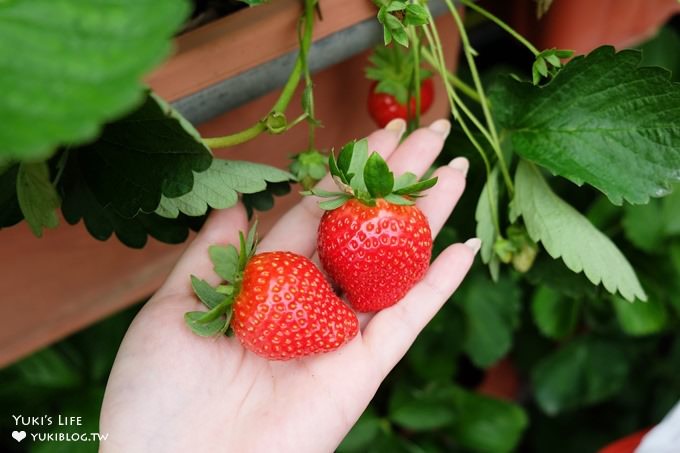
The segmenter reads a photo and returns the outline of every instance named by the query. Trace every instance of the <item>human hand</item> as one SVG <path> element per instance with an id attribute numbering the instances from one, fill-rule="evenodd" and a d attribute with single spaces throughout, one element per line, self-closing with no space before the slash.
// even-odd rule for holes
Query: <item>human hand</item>
<path id="1" fill-rule="evenodd" d="M 477 239 L 449 246 L 432 264 L 425 277 L 398 303 L 373 315 L 360 314 L 361 331 L 354 339 L 336 351 L 306 358 L 281 362 L 268 361 L 245 349 L 236 338 L 221 337 L 208 340 L 193 334 L 184 323 L 183 313 L 201 308 L 190 286 L 189 275 L 194 274 L 212 284 L 219 284 L 219 277 L 214 274 L 207 250 L 212 244 L 238 241 L 238 231 L 247 231 L 247 220 L 243 207 L 238 205 L 226 210 L 213 212 L 201 231 L 188 248 L 165 283 L 137 315 L 123 340 L 110 376 L 101 413 L 100 432 L 109 432 L 109 438 L 100 445 L 102 452 L 275 452 L 329 452 L 334 450 L 357 420 L 388 373 L 404 355 L 417 336 L 455 290 L 467 272 L 480 245 Z M 428 128 L 418 129 L 399 145 L 406 124 L 401 119 L 368 136 L 369 148 L 380 153 L 397 175 L 409 170 L 420 177 L 428 169 L 441 150 L 450 125 L 446 120 L 438 120 Z M 316 229 L 322 213 L 315 198 L 307 197 L 283 216 L 259 245 L 258 251 L 285 250 L 312 257 L 315 262 Z M 437 169 L 438 184 L 416 203 L 429 220 L 433 235 L 437 235 L 464 190 L 468 161 L 458 157 L 448 166 Z M 333 185 L 328 176 L 319 185 L 328 188 Z"/>

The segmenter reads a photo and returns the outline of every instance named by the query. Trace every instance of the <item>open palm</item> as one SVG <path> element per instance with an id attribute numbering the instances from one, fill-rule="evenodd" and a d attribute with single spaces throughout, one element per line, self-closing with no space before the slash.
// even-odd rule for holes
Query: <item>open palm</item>
<path id="1" fill-rule="evenodd" d="M 388 373 L 407 351 L 417 335 L 450 296 L 469 269 L 479 244 L 477 240 L 448 247 L 431 266 L 425 278 L 397 304 L 374 315 L 360 315 L 362 327 L 358 336 L 337 351 L 307 358 L 282 362 L 267 361 L 244 349 L 236 338 L 205 339 L 195 335 L 184 325 L 183 314 L 201 307 L 190 288 L 189 275 L 194 274 L 212 283 L 217 283 L 207 252 L 209 245 L 220 243 L 237 243 L 238 231 L 247 231 L 247 221 L 242 205 L 213 214 L 182 257 L 164 285 L 137 315 L 123 341 L 110 376 L 101 413 L 101 433 L 109 433 L 109 440 L 102 442 L 101 451 L 150 452 L 330 452 L 337 446 L 359 417 Z M 396 121 L 368 137 L 369 147 L 384 156 L 396 175 L 408 171 L 421 175 L 427 170 L 441 150 L 449 125 L 444 119 L 427 128 L 417 130 L 399 145 L 405 123 Z M 314 199 L 308 197 L 282 217 L 260 244 L 258 251 L 285 250 L 314 257 L 316 232 L 321 212 Z M 418 204 L 436 234 L 450 214 L 464 188 L 467 161 L 459 158 L 436 171 L 439 181 Z M 332 184 L 327 178 L 319 184 L 326 186 Z"/>

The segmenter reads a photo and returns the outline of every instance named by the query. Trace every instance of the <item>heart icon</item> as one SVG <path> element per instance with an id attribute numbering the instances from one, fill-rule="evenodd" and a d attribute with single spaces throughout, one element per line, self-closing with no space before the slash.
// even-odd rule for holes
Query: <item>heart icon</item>
<path id="1" fill-rule="evenodd" d="M 25 431 L 13 431 L 12 433 L 12 437 L 18 442 L 21 442 L 27 435 Z"/>

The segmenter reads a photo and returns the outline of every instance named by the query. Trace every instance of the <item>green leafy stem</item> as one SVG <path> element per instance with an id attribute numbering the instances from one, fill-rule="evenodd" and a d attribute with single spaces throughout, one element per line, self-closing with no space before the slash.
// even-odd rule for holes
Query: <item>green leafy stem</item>
<path id="1" fill-rule="evenodd" d="M 280 95 L 268 115 L 248 128 L 233 134 L 216 137 L 207 137 L 202 139 L 205 144 L 212 149 L 229 147 L 250 141 L 266 131 L 275 134 L 283 133 L 306 118 L 310 116 L 307 111 L 314 108 L 305 108 L 306 112 L 292 123 L 287 124 L 284 112 L 287 108 L 301 79 L 304 74 L 306 85 L 306 96 L 311 97 L 311 82 L 309 76 L 309 71 L 306 61 L 309 50 L 311 46 L 315 7 L 318 0 L 304 0 L 304 12 L 302 30 L 300 42 L 300 50 L 294 66 Z M 310 123 L 310 141 L 313 141 L 313 132 L 314 124 Z"/>

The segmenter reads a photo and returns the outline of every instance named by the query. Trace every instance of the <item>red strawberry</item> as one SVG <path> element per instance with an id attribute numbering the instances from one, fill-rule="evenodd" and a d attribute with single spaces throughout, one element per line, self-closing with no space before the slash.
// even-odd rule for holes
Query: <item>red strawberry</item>
<path id="1" fill-rule="evenodd" d="M 232 284 L 214 288 L 204 281 L 192 276 L 192 285 L 197 295 L 211 310 L 207 312 L 196 311 L 185 314 L 185 320 L 195 333 L 204 336 L 225 333 L 230 326 L 243 345 L 254 353 L 271 360 L 286 360 L 334 350 L 351 340 L 358 334 L 358 321 L 356 315 L 336 296 L 320 271 L 308 258 L 288 252 L 271 252 L 254 255 L 254 228 L 245 240 L 241 234 L 241 249 L 239 253 L 234 246 L 212 246 L 209 251 L 216 273 Z"/>
<path id="2" fill-rule="evenodd" d="M 366 206 L 356 199 L 352 199 L 339 208 L 325 213 L 320 223 L 318 237 L 318 250 L 321 261 L 328 274 L 345 292 L 347 298 L 355 309 L 362 312 L 375 311 L 392 305 L 401 299 L 412 286 L 422 278 L 428 268 L 432 249 L 431 231 L 427 220 L 420 210 L 414 206 L 402 206 L 391 204 L 382 199 L 378 199 L 375 206 Z"/>
<path id="3" fill-rule="evenodd" d="M 409 121 L 415 117 L 416 105 L 416 100 L 415 96 L 410 97 L 409 107 L 407 112 L 406 102 L 402 103 L 393 95 L 387 92 L 378 91 L 378 83 L 375 82 L 371 85 L 367 101 L 368 109 L 370 115 L 378 127 L 383 128 L 393 119 L 400 118 Z M 420 114 L 426 113 L 432 105 L 434 98 L 434 84 L 431 77 L 422 81 L 420 91 Z"/>
<path id="4" fill-rule="evenodd" d="M 415 175 L 406 173 L 395 180 L 384 160 L 375 152 L 369 158 L 366 139 L 345 146 L 336 160 L 332 155 L 329 160 L 330 171 L 343 192 L 328 192 L 315 189 L 308 193 L 333 199 L 322 202 L 320 206 L 328 211 L 323 216 L 319 226 L 317 247 L 322 265 L 329 275 L 346 294 L 348 300 L 357 311 L 375 311 L 395 304 L 423 277 L 429 265 L 432 247 L 431 231 L 426 218 L 414 204 L 413 198 L 436 183 L 436 178 L 418 182 Z"/>
<path id="5" fill-rule="evenodd" d="M 244 346 L 259 355 L 272 360 L 283 360 L 335 350 L 350 340 L 358 333 L 358 321 L 356 316 L 335 294 L 323 275 L 308 258 L 288 252 L 271 252 L 256 255 L 247 263 L 243 275 L 242 288 L 234 303 L 234 318 L 232 326 L 236 335 Z"/>
<path id="6" fill-rule="evenodd" d="M 382 128 L 393 119 L 400 118 L 410 121 L 416 117 L 417 93 L 420 98 L 420 114 L 427 112 L 433 103 L 434 97 L 434 84 L 431 76 L 431 72 L 423 68 L 418 69 L 419 90 L 417 90 L 414 58 L 412 53 L 399 46 L 390 46 L 378 45 L 369 58 L 370 65 L 366 69 L 366 77 L 374 81 L 371 85 L 368 96 L 367 105 L 369 113 L 378 126 Z"/>

